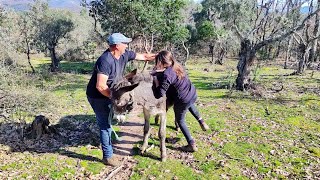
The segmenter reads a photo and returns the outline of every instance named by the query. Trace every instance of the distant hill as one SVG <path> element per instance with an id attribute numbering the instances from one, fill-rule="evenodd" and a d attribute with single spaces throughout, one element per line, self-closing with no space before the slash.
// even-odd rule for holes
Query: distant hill
<path id="1" fill-rule="evenodd" d="M 58 8 L 67 9 L 78 12 L 83 8 L 80 5 L 80 1 L 82 0 L 49 0 L 49 7 L 54 8 Z M 34 1 L 32 0 L 0 0 L 0 4 L 6 7 L 9 7 L 19 11 L 27 10 L 28 8 L 28 4 L 32 3 Z"/>

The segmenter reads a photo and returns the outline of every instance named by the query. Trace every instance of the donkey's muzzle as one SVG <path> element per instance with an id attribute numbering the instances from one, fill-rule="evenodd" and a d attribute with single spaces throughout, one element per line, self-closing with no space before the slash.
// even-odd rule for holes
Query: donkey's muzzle
<path id="1" fill-rule="evenodd" d="M 126 111 L 129 112 L 133 109 L 133 102 L 129 102 L 126 107 Z"/>

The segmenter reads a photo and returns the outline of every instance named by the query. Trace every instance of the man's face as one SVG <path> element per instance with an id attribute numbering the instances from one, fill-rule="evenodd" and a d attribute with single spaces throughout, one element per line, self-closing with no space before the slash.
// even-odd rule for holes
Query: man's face
<path id="1" fill-rule="evenodd" d="M 126 43 L 119 43 L 121 44 L 117 44 L 118 48 L 118 49 L 121 53 L 122 54 L 123 54 L 128 46 L 128 44 Z"/>

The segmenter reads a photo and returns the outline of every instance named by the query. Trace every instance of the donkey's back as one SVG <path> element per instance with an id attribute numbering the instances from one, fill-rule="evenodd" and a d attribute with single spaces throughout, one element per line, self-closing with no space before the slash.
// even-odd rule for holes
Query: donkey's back
<path id="1" fill-rule="evenodd" d="M 136 87 L 133 91 L 134 91 L 134 95 L 135 101 L 138 105 L 142 106 L 145 110 L 147 110 L 149 114 L 154 115 L 163 114 L 161 113 L 166 113 L 166 97 L 163 97 L 159 99 L 156 99 L 153 93 L 152 88 L 152 84 L 153 82 L 151 74 L 141 73 L 133 77 L 134 78 L 130 81 L 134 84 L 139 83 L 139 86 Z"/>

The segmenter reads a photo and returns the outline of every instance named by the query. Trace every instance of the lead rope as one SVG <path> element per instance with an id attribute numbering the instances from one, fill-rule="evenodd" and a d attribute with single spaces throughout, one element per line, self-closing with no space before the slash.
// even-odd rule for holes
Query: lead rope
<path id="1" fill-rule="evenodd" d="M 145 68 L 148 63 L 147 59 L 145 62 L 142 70 L 141 73 L 145 70 Z"/>

